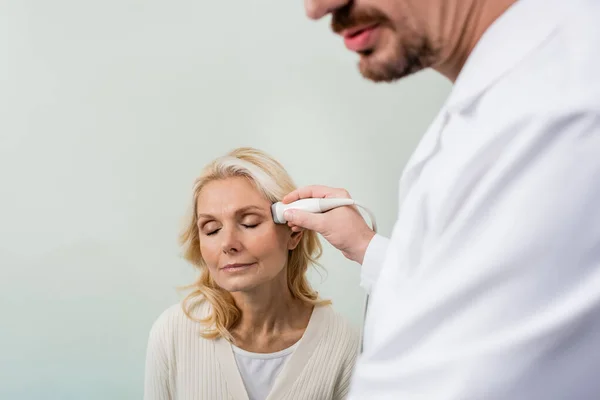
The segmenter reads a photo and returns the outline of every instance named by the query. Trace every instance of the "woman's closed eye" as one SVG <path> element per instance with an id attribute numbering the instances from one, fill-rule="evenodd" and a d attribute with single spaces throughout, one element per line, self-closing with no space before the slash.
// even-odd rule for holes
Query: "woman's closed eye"
<path id="1" fill-rule="evenodd" d="M 252 230 L 256 228 L 260 225 L 261 225 L 262 221 L 246 221 L 240 224 L 242 226 L 244 230 Z"/>
<path id="2" fill-rule="evenodd" d="M 251 223 L 253 224 L 248 223 L 240 224 L 246 229 L 252 229 L 257 227 L 261 224 L 258 222 L 256 223 Z M 216 229 L 210 230 L 205 233 L 208 236 L 212 236 L 219 232 L 220 230 L 220 228 Z"/>
<path id="3" fill-rule="evenodd" d="M 221 228 L 220 224 L 218 224 L 213 221 L 212 221 L 199 226 L 199 227 L 202 233 L 207 236 L 211 236 L 217 233 Z"/>
<path id="4" fill-rule="evenodd" d="M 261 224 L 262 220 L 263 219 L 255 215 L 247 215 L 240 219 L 240 225 L 244 227 L 246 229 L 251 229 L 255 228 L 259 225 Z"/>

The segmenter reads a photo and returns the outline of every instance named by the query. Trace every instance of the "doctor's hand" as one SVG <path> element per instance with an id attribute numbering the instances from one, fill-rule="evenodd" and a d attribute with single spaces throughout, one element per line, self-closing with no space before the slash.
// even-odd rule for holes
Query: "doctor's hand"
<path id="1" fill-rule="evenodd" d="M 285 211 L 285 217 L 293 231 L 300 231 L 306 229 L 314 231 L 322 235 L 332 245 L 343 253 L 345 257 L 358 263 L 362 264 L 366 250 L 375 233 L 367 224 L 355 206 L 344 206 L 336 208 L 324 213 L 311 213 L 300 210 L 289 210 Z M 300 188 L 283 197 L 282 202 L 287 204 L 300 199 L 309 198 L 351 198 L 350 194 L 344 189 L 315 185 Z"/>

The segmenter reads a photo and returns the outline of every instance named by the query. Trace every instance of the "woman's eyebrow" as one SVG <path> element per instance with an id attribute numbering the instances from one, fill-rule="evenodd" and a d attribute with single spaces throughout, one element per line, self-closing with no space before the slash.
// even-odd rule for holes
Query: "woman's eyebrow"
<path id="1" fill-rule="evenodd" d="M 264 207 L 261 207 L 253 205 L 249 205 L 238 209 L 235 212 L 236 215 L 238 215 L 251 212 L 253 211 L 257 211 L 261 213 L 265 213 L 265 211 Z M 210 214 L 198 214 L 197 217 L 198 219 L 202 218 L 207 219 L 214 219 L 214 216 Z"/>
<path id="2" fill-rule="evenodd" d="M 250 205 L 250 206 L 243 207 L 237 210 L 236 213 L 237 215 L 247 213 L 253 211 L 257 211 L 261 213 L 263 213 L 265 212 L 264 208 L 259 207 L 254 205 Z"/>

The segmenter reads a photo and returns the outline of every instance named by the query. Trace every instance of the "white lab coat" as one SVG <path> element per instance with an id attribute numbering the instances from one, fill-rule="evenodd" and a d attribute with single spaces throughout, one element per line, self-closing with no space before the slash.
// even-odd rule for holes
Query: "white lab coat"
<path id="1" fill-rule="evenodd" d="M 399 214 L 390 240 L 377 234 L 369 245 L 362 268 L 362 282 L 372 294 L 365 324 L 364 351 L 356 365 L 350 398 L 354 400 L 550 400 L 577 400 L 600 399 L 600 2 L 596 0 L 519 0 L 490 27 L 471 54 L 448 99 L 405 168 L 399 184 Z"/>

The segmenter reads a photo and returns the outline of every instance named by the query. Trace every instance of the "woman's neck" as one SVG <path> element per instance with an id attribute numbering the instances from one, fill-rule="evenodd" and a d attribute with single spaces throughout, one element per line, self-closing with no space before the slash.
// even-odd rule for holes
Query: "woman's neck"
<path id="1" fill-rule="evenodd" d="M 260 352 L 272 352 L 281 350 L 290 346 L 300 339 L 306 328 L 312 314 L 313 307 L 293 297 L 285 282 L 279 285 L 274 282 L 248 292 L 240 292 L 232 293 L 236 305 L 241 312 L 240 320 L 232 327 L 231 332 L 237 346 L 249 351 Z"/>

